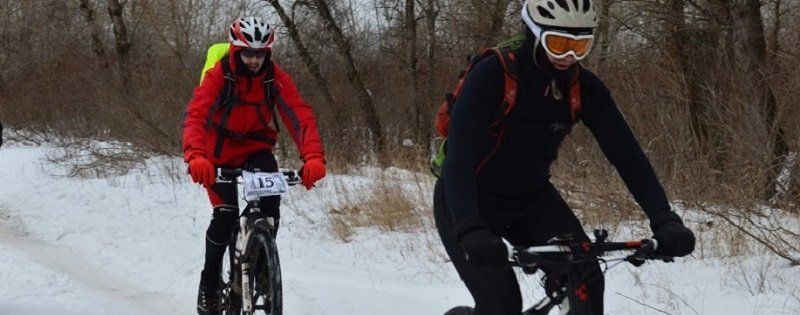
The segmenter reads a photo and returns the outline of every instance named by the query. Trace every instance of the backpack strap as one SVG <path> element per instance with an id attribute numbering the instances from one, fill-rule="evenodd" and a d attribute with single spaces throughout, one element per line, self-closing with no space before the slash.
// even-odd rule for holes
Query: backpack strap
<path id="1" fill-rule="evenodd" d="M 503 69 L 504 83 L 503 99 L 499 105 L 494 121 L 490 124 L 487 132 L 495 137 L 496 141 L 494 145 L 486 155 L 482 159 L 475 169 L 477 175 L 486 164 L 497 152 L 505 135 L 505 125 L 502 124 L 503 119 L 509 114 L 516 104 L 517 98 L 519 69 L 516 60 L 515 49 L 507 46 L 500 46 L 502 47 L 488 48 L 486 54 L 492 54 L 496 55 Z"/>
<path id="2" fill-rule="evenodd" d="M 217 98 L 214 103 L 209 109 L 207 117 L 211 118 L 211 115 L 219 109 L 223 107 L 227 107 L 233 100 L 233 98 L 235 79 L 228 62 L 228 56 L 224 56 L 220 61 L 223 71 L 224 83 L 223 88 L 221 92 Z M 209 118 L 206 125 L 207 128 L 211 126 L 211 121 Z"/>
<path id="3" fill-rule="evenodd" d="M 569 104 L 570 116 L 573 124 L 580 120 L 580 116 L 582 109 L 582 104 L 581 91 L 580 80 L 579 80 L 581 68 L 579 63 L 575 68 L 575 73 L 573 77 L 568 86 L 569 88 Z"/>
<path id="4" fill-rule="evenodd" d="M 513 49 L 505 47 L 488 48 L 484 53 L 485 55 L 492 54 L 496 55 L 503 69 L 504 82 L 503 99 L 497 112 L 494 122 L 490 124 L 490 128 L 495 127 L 499 124 L 504 117 L 508 115 L 516 104 L 518 93 L 518 79 L 519 69 L 516 60 L 516 56 Z"/>
<path id="5" fill-rule="evenodd" d="M 232 105 L 235 89 L 234 85 L 236 80 L 231 70 L 228 56 L 221 58 L 220 62 L 223 70 L 224 80 L 224 85 L 220 95 L 215 102 L 209 109 L 207 127 L 212 125 L 212 114 L 221 108 L 224 108 L 219 125 L 214 126 L 218 132 L 218 136 L 216 140 L 213 156 L 219 159 L 224 141 L 223 132 L 224 129 L 233 107 Z"/>
<path id="6" fill-rule="evenodd" d="M 278 92 L 274 82 L 275 80 L 275 73 L 274 64 L 270 61 L 268 61 L 265 78 L 263 84 L 264 91 L 265 95 L 265 102 L 270 110 L 272 116 L 273 124 L 275 128 L 276 132 L 280 133 L 280 128 L 277 116 L 276 107 L 275 103 Z M 265 123 L 264 119 L 261 117 L 262 123 Z M 261 116 L 261 113 L 259 110 L 259 115 Z"/>

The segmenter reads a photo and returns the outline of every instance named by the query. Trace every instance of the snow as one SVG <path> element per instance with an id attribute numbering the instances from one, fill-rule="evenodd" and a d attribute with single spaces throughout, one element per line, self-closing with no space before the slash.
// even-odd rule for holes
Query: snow
<path id="1" fill-rule="evenodd" d="M 13 143 L 0 150 L 0 314 L 194 314 L 197 284 L 202 266 L 204 233 L 211 216 L 205 191 L 187 180 L 180 160 L 161 157 L 152 159 L 127 174 L 96 178 L 65 177 L 69 169 L 49 163 L 46 157 L 59 148 L 48 146 L 24 146 Z M 430 215 L 430 177 L 396 169 L 364 169 L 353 174 L 329 176 L 322 187 L 309 191 L 296 187 L 284 198 L 278 242 L 283 271 L 285 314 L 440 314 L 455 305 L 471 305 L 471 298 L 448 262 L 429 218 L 421 231 L 389 232 L 377 228 L 357 227 L 346 243 L 331 232 L 328 212 L 366 194 L 380 173 L 397 180 L 421 208 L 421 214 Z M 638 269 L 623 263 L 606 273 L 606 313 L 616 314 L 800 314 L 800 269 L 769 253 L 749 257 L 723 256 L 679 259 L 673 264 L 649 263 Z M 524 277 L 525 305 L 530 305 L 535 297 L 541 296 L 532 277 Z M 641 234 L 641 221 L 621 233 Z"/>

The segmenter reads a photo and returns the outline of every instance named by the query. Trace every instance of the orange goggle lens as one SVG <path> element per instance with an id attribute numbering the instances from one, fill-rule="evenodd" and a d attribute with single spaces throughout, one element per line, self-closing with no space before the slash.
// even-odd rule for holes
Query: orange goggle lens
<path id="1" fill-rule="evenodd" d="M 575 57 L 579 59 L 585 57 L 591 49 L 593 41 L 593 35 L 588 35 L 576 36 L 565 34 L 546 32 L 543 37 L 543 43 L 548 52 L 557 57 L 563 57 L 571 51 L 574 53 Z"/>

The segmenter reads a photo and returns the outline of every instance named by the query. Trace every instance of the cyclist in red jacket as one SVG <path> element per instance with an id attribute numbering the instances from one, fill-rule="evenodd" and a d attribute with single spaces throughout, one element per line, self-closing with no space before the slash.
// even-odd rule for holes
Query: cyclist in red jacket
<path id="1" fill-rule="evenodd" d="M 302 182 L 307 189 L 325 176 L 325 156 L 312 109 L 300 96 L 290 76 L 271 60 L 272 47 L 275 41 L 275 32 L 262 18 L 239 18 L 231 24 L 229 34 L 229 54 L 208 71 L 199 86 L 195 88 L 194 95 L 187 108 L 183 132 L 183 152 L 193 181 L 202 185 L 207 189 L 213 209 L 213 216 L 206 235 L 206 251 L 204 268 L 200 280 L 197 309 L 199 314 L 219 314 L 219 282 L 223 255 L 237 221 L 238 205 L 236 183 L 215 183 L 217 167 L 236 168 L 258 168 L 265 171 L 278 171 L 278 166 L 272 151 L 275 145 L 279 128 L 277 120 L 278 113 L 296 145 L 304 162 L 301 173 Z M 278 222 L 280 197 L 261 198 L 262 212 L 276 218 L 276 228 Z"/>

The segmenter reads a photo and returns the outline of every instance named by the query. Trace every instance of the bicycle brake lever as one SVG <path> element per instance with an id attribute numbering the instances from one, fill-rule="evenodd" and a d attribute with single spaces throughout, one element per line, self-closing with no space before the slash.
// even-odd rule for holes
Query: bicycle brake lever
<path id="1" fill-rule="evenodd" d="M 674 262 L 674 257 L 663 255 L 657 253 L 658 244 L 657 240 L 653 239 L 642 240 L 645 244 L 645 245 L 629 256 L 624 259 L 636 267 L 641 266 L 647 260 L 660 260 L 664 262 Z"/>
<path id="2" fill-rule="evenodd" d="M 520 267 L 522 271 L 526 274 L 535 274 L 538 270 L 535 264 L 529 264 L 524 257 L 526 255 L 532 255 L 522 250 L 518 250 L 518 248 L 511 245 L 504 239 L 502 239 L 507 248 L 508 254 L 508 259 L 510 264 Z"/>
<path id="3" fill-rule="evenodd" d="M 507 257 L 508 261 L 514 263 L 518 262 L 518 250 L 513 246 L 505 239 L 501 237 L 501 241 L 505 244 L 507 252 Z"/>

